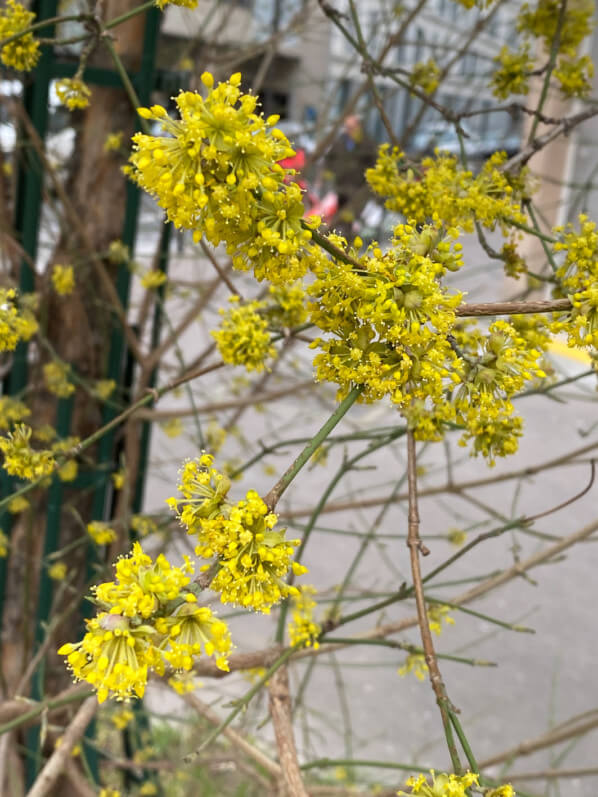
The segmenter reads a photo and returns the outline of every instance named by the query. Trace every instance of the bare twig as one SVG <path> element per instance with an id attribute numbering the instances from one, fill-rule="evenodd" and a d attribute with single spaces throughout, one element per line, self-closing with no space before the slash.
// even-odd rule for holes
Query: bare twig
<path id="1" fill-rule="evenodd" d="M 79 709 L 63 735 L 60 746 L 56 749 L 46 763 L 26 797 L 45 797 L 51 791 L 59 777 L 63 773 L 73 748 L 82 737 L 87 727 L 97 710 L 98 706 L 97 698 L 93 696 L 86 699 Z"/>
<path id="2" fill-rule="evenodd" d="M 407 434 L 407 466 L 408 488 L 408 533 L 407 544 L 410 554 L 411 569 L 420 634 L 431 683 L 440 712 L 451 759 L 455 772 L 461 772 L 461 764 L 452 733 L 450 714 L 451 709 L 446 690 L 438 665 L 427 614 L 419 556 L 428 552 L 423 545 L 419 535 L 419 515 L 417 501 L 417 485 L 415 439 L 413 431 L 409 430 Z"/>
<path id="3" fill-rule="evenodd" d="M 281 797 L 308 797 L 303 781 L 298 761 L 292 726 L 292 718 L 291 703 L 287 665 L 279 668 L 273 675 L 268 684 L 270 712 L 272 718 L 280 764 L 282 772 L 282 780 L 280 792 Z"/>

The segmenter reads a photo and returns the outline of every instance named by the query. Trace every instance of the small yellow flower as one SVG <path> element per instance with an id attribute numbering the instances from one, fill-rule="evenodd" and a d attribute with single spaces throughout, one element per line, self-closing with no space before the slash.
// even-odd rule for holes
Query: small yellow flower
<path id="1" fill-rule="evenodd" d="M 398 669 L 398 673 L 402 678 L 409 673 L 412 672 L 418 680 L 425 681 L 428 670 L 428 666 L 425 662 L 425 656 L 422 654 L 408 654 L 406 658 L 405 664 Z"/>
<path id="2" fill-rule="evenodd" d="M 116 531 L 110 527 L 108 523 L 96 521 L 88 523 L 87 528 L 87 532 L 94 542 L 98 545 L 106 545 L 112 543 L 117 537 Z"/>
<path id="3" fill-rule="evenodd" d="M 112 474 L 111 478 L 115 489 L 117 490 L 121 490 L 125 484 L 126 474 L 126 469 L 122 469 Z"/>
<path id="4" fill-rule="evenodd" d="M 120 730 L 124 730 L 128 725 L 134 718 L 134 713 L 130 709 L 124 708 L 113 713 L 110 718 L 115 727 Z"/>
<path id="5" fill-rule="evenodd" d="M 183 431 L 183 425 L 181 419 L 177 417 L 171 419 L 160 424 L 161 428 L 168 437 L 173 438 L 179 437 Z"/>
<path id="6" fill-rule="evenodd" d="M 56 93 L 60 101 L 70 110 L 86 108 L 89 104 L 89 100 L 91 96 L 91 90 L 83 81 L 78 78 L 63 78 L 55 82 L 55 87 Z"/>
<path id="7" fill-rule="evenodd" d="M 93 393 L 100 399 L 106 401 L 112 394 L 116 387 L 116 382 L 112 379 L 103 379 L 96 381 L 93 387 Z"/>
<path id="8" fill-rule="evenodd" d="M 59 295 L 64 296 L 71 294 L 75 286 L 74 270 L 71 265 L 64 266 L 57 263 L 53 268 L 52 277 L 51 277 L 54 288 Z"/>
<path id="9" fill-rule="evenodd" d="M 142 286 L 147 289 L 156 289 L 165 283 L 167 279 L 166 274 L 162 271 L 154 269 L 146 272 L 141 279 Z"/>
<path id="10" fill-rule="evenodd" d="M 124 133 L 122 131 L 113 133 L 108 134 L 104 142 L 103 148 L 104 152 L 116 152 L 120 150 L 122 146 Z"/>
<path id="11" fill-rule="evenodd" d="M 30 503 L 28 499 L 23 496 L 17 496 L 11 500 L 8 505 L 8 511 L 14 514 L 22 512 L 26 510 L 30 507 Z"/>
<path id="12" fill-rule="evenodd" d="M 6 558 L 8 551 L 9 540 L 7 536 L 4 532 L 0 531 L 0 558 Z"/>
<path id="13" fill-rule="evenodd" d="M 66 563 L 60 561 L 51 565 L 48 569 L 48 575 L 54 580 L 62 580 L 66 577 L 68 569 Z"/>
<path id="14" fill-rule="evenodd" d="M 78 465 L 76 460 L 71 459 L 59 468 L 58 472 L 58 476 L 62 482 L 70 482 L 74 480 L 77 476 L 78 472 Z"/>
<path id="15" fill-rule="evenodd" d="M 68 364 L 57 361 L 46 363 L 43 368 L 44 379 L 47 389 L 55 395 L 61 398 L 67 398 L 75 391 L 75 387 L 69 380 L 70 368 Z"/>
<path id="16" fill-rule="evenodd" d="M 435 771 L 431 770 L 432 781 L 430 784 L 426 777 L 422 774 L 408 778 L 406 785 L 411 788 L 409 793 L 402 791 L 398 792 L 399 797 L 409 797 L 409 795 L 421 795 L 421 797 L 468 797 L 467 789 L 474 785 L 479 786 L 478 775 L 470 772 L 465 773 L 465 775 L 460 776 L 453 774 L 440 773 L 436 775 Z"/>
<path id="17" fill-rule="evenodd" d="M 0 59 L 6 66 L 23 71 L 30 71 L 35 67 L 40 56 L 40 44 L 31 33 L 26 33 L 0 49 Z M 4 39 L 27 30 L 35 19 L 35 14 L 26 10 L 24 6 L 15 0 L 7 0 L 5 7 L 0 10 L 0 40 Z"/>

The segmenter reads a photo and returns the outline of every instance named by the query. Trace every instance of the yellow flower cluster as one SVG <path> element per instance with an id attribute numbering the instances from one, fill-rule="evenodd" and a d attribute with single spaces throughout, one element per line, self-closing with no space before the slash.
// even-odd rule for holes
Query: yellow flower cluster
<path id="1" fill-rule="evenodd" d="M 439 604 L 435 604 L 427 606 L 427 613 L 430 630 L 435 634 L 440 635 L 442 631 L 442 624 L 443 620 L 447 625 L 455 625 L 455 620 L 449 614 L 451 607 Z"/>
<path id="2" fill-rule="evenodd" d="M 64 580 L 67 574 L 68 570 L 66 563 L 58 561 L 51 565 L 48 569 L 48 574 L 51 579 L 59 581 Z"/>
<path id="3" fill-rule="evenodd" d="M 561 93 L 567 97 L 585 97 L 591 93 L 592 87 L 592 79 L 594 72 L 594 66 L 590 56 L 583 56 L 577 59 L 571 59 L 561 58 L 553 74 L 554 78 L 558 81 Z"/>
<path id="4" fill-rule="evenodd" d="M 56 264 L 53 268 L 51 277 L 54 288 L 59 295 L 64 296 L 71 294 L 75 286 L 74 271 L 71 265 L 63 266 L 65 265 Z"/>
<path id="5" fill-rule="evenodd" d="M 110 397 L 116 388 L 116 382 L 112 379 L 103 379 L 96 381 L 93 387 L 93 392 L 95 396 L 104 401 Z"/>
<path id="6" fill-rule="evenodd" d="M 233 504 L 226 500 L 231 481 L 212 467 L 213 457 L 204 453 L 199 459 L 186 462 L 182 470 L 178 488 L 183 497 L 179 499 L 171 498 L 168 502 L 190 534 L 197 535 L 196 555 L 206 559 L 217 557 L 218 569 L 210 584 L 210 589 L 221 593 L 221 601 L 269 613 L 271 606 L 288 596 L 297 595 L 298 590 L 283 581 L 291 566 L 295 575 L 306 573 L 306 568 L 291 561 L 298 540 L 287 541 L 284 530 L 275 530 L 277 516 L 271 512 L 256 491 L 249 490 L 245 499 Z"/>
<path id="7" fill-rule="evenodd" d="M 241 74 L 236 74 L 215 88 L 212 74 L 204 73 L 201 80 L 209 90 L 205 99 L 198 93 L 182 92 L 176 99 L 181 120 L 170 119 L 164 108 L 158 105 L 138 110 L 142 117 L 159 123 L 167 135 L 159 137 L 138 133 L 133 137 L 134 149 L 127 172 L 137 183 L 155 197 L 174 225 L 194 230 L 196 240 L 204 234 L 214 246 L 224 242 L 236 268 L 244 270 L 253 265 L 256 278 L 279 283 L 295 279 L 306 273 L 309 259 L 321 256 L 318 248 L 310 243 L 311 233 L 302 223 L 304 209 L 300 187 L 284 181 L 288 174 L 277 162 L 294 153 L 284 134 L 275 127 L 278 117 L 264 118 L 256 113 L 257 97 L 240 91 Z"/>
<path id="8" fill-rule="evenodd" d="M 497 68 L 493 73 L 490 83 L 494 96 L 504 101 L 509 95 L 526 95 L 529 89 L 529 80 L 534 64 L 529 54 L 529 48 L 526 44 L 518 51 L 513 52 L 505 44 L 494 59 Z"/>
<path id="9" fill-rule="evenodd" d="M 421 61 L 414 64 L 410 77 L 410 84 L 421 89 L 426 93 L 430 93 L 434 92 L 438 85 L 440 73 L 440 69 L 434 59 L 430 58 L 425 62 Z"/>
<path id="10" fill-rule="evenodd" d="M 196 596 L 186 588 L 190 580 L 188 575 L 193 569 L 189 561 L 182 567 L 173 567 L 162 554 L 155 561 L 143 551 L 139 543 L 134 543 L 131 554 L 118 560 L 116 564 L 116 581 L 100 584 L 94 589 L 95 601 L 103 611 L 87 622 L 87 632 L 80 643 L 68 643 L 60 648 L 59 653 L 65 656 L 76 679 L 88 681 L 97 691 L 99 703 L 111 696 L 120 699 L 143 696 L 149 669 L 163 675 L 166 665 L 174 669 L 189 670 L 200 653 L 215 655 L 218 668 L 227 669 L 227 655 L 231 646 L 230 636 L 224 623 L 214 618 L 209 608 L 196 606 Z"/>
<path id="11" fill-rule="evenodd" d="M 465 426 L 466 430 L 458 444 L 465 446 L 470 439 L 474 441 L 473 454 L 482 453 L 493 466 L 496 456 L 506 456 L 516 452 L 522 431 L 522 420 L 516 416 L 510 398 L 522 389 L 527 381 L 537 378 L 543 379 L 546 375 L 538 363 L 542 356 L 542 350 L 532 347 L 530 334 L 521 334 L 513 324 L 500 320 L 492 323 L 486 335 L 475 329 L 469 330 L 466 325 L 453 331 L 462 362 L 462 381 L 453 398 L 457 422 Z"/>
<path id="12" fill-rule="evenodd" d="M 25 306 L 20 312 L 16 305 L 16 292 L 12 289 L 0 288 L 0 351 L 14 350 L 20 340 L 28 340 L 37 330 L 37 323 Z"/>
<path id="13" fill-rule="evenodd" d="M 45 384 L 48 390 L 55 395 L 61 398 L 68 398 L 75 390 L 75 386 L 69 381 L 70 367 L 65 363 L 57 361 L 52 361 L 43 366 L 43 371 Z"/>
<path id="14" fill-rule="evenodd" d="M 570 225 L 565 228 L 555 228 L 554 232 L 560 236 L 560 240 L 553 246 L 557 253 L 564 252 L 564 259 L 556 274 L 561 292 L 569 297 L 573 306 L 567 327 L 569 346 L 587 346 L 598 347 L 598 234 L 597 225 L 582 214 L 579 218 L 579 233 Z"/>
<path id="15" fill-rule="evenodd" d="M 155 0 L 155 4 L 159 9 L 163 10 L 166 5 L 175 5 L 191 9 L 197 8 L 198 0 Z"/>
<path id="16" fill-rule="evenodd" d="M 70 110 L 82 109 L 88 107 L 91 95 L 91 91 L 87 85 L 80 79 L 75 77 L 73 78 L 63 78 L 56 81 L 55 87 L 56 93 L 60 101 L 64 105 Z"/>
<path id="17" fill-rule="evenodd" d="M 110 527 L 108 523 L 98 521 L 94 521 L 87 524 L 87 532 L 95 544 L 100 545 L 107 545 L 116 540 L 117 536 L 115 531 Z"/>
<path id="18" fill-rule="evenodd" d="M 517 19 L 517 27 L 524 38 L 535 37 L 541 41 L 546 52 L 550 52 L 554 44 L 558 29 L 558 57 L 553 75 L 559 86 L 561 93 L 567 97 L 585 97 L 592 89 L 593 64 L 589 56 L 579 57 L 579 52 L 583 39 L 591 33 L 593 27 L 594 7 L 594 0 L 576 0 L 568 5 L 561 24 L 560 19 L 560 0 L 538 0 L 532 8 L 528 3 L 523 4 Z"/>
<path id="19" fill-rule="evenodd" d="M 158 527 L 155 521 L 150 516 L 144 515 L 134 515 L 130 521 L 130 528 L 141 538 L 158 531 Z"/>
<path id="20" fill-rule="evenodd" d="M 300 588 L 299 594 L 292 596 L 292 608 L 291 619 L 288 625 L 288 631 L 290 643 L 294 646 L 300 644 L 305 647 L 310 647 L 319 648 L 318 638 L 321 631 L 321 626 L 313 620 L 313 611 L 317 605 L 313 598 L 316 593 L 316 589 L 313 586 L 305 585 Z"/>
<path id="21" fill-rule="evenodd" d="M 14 424 L 24 420 L 30 416 L 31 412 L 29 408 L 21 401 L 8 396 L 0 396 L 0 430 L 7 430 Z"/>
<path id="22" fill-rule="evenodd" d="M 453 774 L 440 773 L 436 775 L 435 771 L 431 770 L 432 783 L 430 783 L 425 775 L 411 776 L 406 782 L 406 786 L 410 787 L 410 792 L 399 791 L 398 795 L 402 797 L 409 797 L 409 795 L 420 795 L 423 797 L 468 797 L 467 789 L 474 785 L 479 786 L 478 774 L 468 772 L 461 776 Z"/>
<path id="23" fill-rule="evenodd" d="M 266 303 L 264 311 L 270 327 L 280 329 L 291 329 L 304 323 L 308 315 L 306 304 L 306 291 L 302 282 L 299 280 L 278 285 L 271 285 L 269 291 L 270 301 Z"/>
<path id="24" fill-rule="evenodd" d="M 123 139 L 124 135 L 123 131 L 117 131 L 119 132 L 110 133 L 107 135 L 103 145 L 103 152 L 117 152 L 121 150 L 123 143 Z"/>
<path id="25" fill-rule="evenodd" d="M 35 480 L 51 473 L 55 463 L 51 451 L 37 451 L 31 448 L 30 443 L 32 432 L 31 428 L 23 424 L 19 424 L 5 437 L 0 437 L 0 450 L 4 455 L 3 467 L 10 475 L 29 480 Z"/>
<path id="26" fill-rule="evenodd" d="M 425 661 L 425 657 L 423 654 L 411 653 L 407 655 L 404 665 L 403 664 L 398 670 L 398 674 L 403 677 L 412 672 L 419 681 L 424 681 L 428 672 L 428 667 Z"/>
<path id="27" fill-rule="evenodd" d="M 312 322 L 322 330 L 334 336 L 326 339 L 317 338 L 312 345 L 322 349 L 314 360 L 318 379 L 339 383 L 341 396 L 346 395 L 353 386 L 362 384 L 364 401 L 375 401 L 388 394 L 392 402 L 402 408 L 407 407 L 413 399 L 440 401 L 447 385 L 460 379 L 454 375 L 458 360 L 446 337 L 455 323 L 455 309 L 461 299 L 460 293 L 450 294 L 438 283 L 447 270 L 456 270 L 461 266 L 460 245 L 446 241 L 439 225 L 427 226 L 418 231 L 411 225 L 399 225 L 395 230 L 392 248 L 386 254 L 374 245 L 359 259 L 360 267 L 328 260 L 308 292 L 314 299 L 310 314 Z"/>
<path id="28" fill-rule="evenodd" d="M 39 43 L 34 37 L 32 33 L 23 33 L 32 24 L 36 15 L 28 10 L 20 3 L 15 0 L 7 0 L 5 7 L 0 10 L 0 41 L 17 34 L 23 34 L 13 41 L 6 44 L 0 49 L 0 60 L 8 67 L 23 71 L 30 71 L 35 67 L 40 56 Z"/>
<path id="29" fill-rule="evenodd" d="M 146 272 L 141 278 L 141 284 L 143 288 L 153 290 L 159 287 L 165 283 L 167 279 L 167 276 L 162 270 L 153 269 Z"/>
<path id="30" fill-rule="evenodd" d="M 6 558 L 8 551 L 9 540 L 7 536 L 4 532 L 0 531 L 0 558 Z"/>
<path id="31" fill-rule="evenodd" d="M 267 320 L 259 311 L 265 307 L 265 302 L 255 301 L 241 305 L 238 296 L 232 296 L 229 301 L 233 304 L 228 310 L 220 310 L 222 321 L 218 330 L 212 331 L 211 335 L 215 339 L 218 350 L 224 362 L 233 365 L 242 365 L 249 371 L 263 371 L 266 366 L 265 361 L 276 357 L 276 350 L 271 343 Z"/>
<path id="32" fill-rule="evenodd" d="M 553 44 L 560 21 L 560 0 L 538 0 L 532 7 L 528 2 L 523 4 L 519 13 L 517 21 L 517 27 L 522 34 L 530 34 L 542 40 L 546 51 L 549 52 Z M 574 0 L 567 8 L 563 18 L 559 33 L 559 53 L 572 57 L 576 56 L 581 42 L 592 31 L 595 6 L 593 0 Z"/>
<path id="33" fill-rule="evenodd" d="M 466 232 L 473 232 L 476 221 L 488 229 L 495 229 L 498 225 L 506 235 L 510 219 L 523 224 L 527 219 L 521 210 L 520 202 L 529 192 L 526 169 L 517 175 L 504 173 L 499 169 L 506 160 L 505 153 L 498 152 L 486 161 L 479 173 L 475 174 L 460 167 L 455 156 L 441 153 L 423 159 L 419 172 L 409 166 L 404 154 L 397 148 L 390 149 L 387 143 L 380 147 L 376 166 L 366 171 L 366 178 L 374 192 L 385 198 L 385 204 L 388 209 L 398 212 L 420 224 L 437 217 L 448 227 L 457 227 Z"/>

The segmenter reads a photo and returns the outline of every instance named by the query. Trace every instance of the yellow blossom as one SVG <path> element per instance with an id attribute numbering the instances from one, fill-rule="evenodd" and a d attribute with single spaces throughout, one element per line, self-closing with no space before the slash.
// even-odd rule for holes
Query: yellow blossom
<path id="1" fill-rule="evenodd" d="M 425 680 L 428 670 L 428 666 L 425 662 L 425 656 L 422 654 L 417 654 L 411 653 L 406 656 L 405 664 L 398 669 L 398 674 L 403 677 L 409 673 L 412 672 L 418 680 L 423 681 Z"/>
<path id="2" fill-rule="evenodd" d="M 109 524 L 104 522 L 94 521 L 87 524 L 87 531 L 92 540 L 98 545 L 107 545 L 116 540 L 117 536 L 115 530 L 111 528 Z"/>
<path id="3" fill-rule="evenodd" d="M 34 37 L 32 33 L 25 33 L 13 41 L 3 46 L 0 51 L 0 60 L 8 67 L 23 71 L 30 71 L 35 67 L 40 56 L 39 43 Z M 20 3 L 15 0 L 7 0 L 5 7 L 0 10 L 0 41 L 27 30 L 34 20 L 36 15 L 28 10 Z"/>
<path id="4" fill-rule="evenodd" d="M 48 569 L 48 574 L 52 579 L 57 580 L 63 580 L 66 576 L 68 569 L 66 563 L 58 561 L 50 566 Z"/>
<path id="5" fill-rule="evenodd" d="M 11 289 L 0 288 L 0 351 L 10 351 L 14 349 L 20 340 L 27 340 L 37 331 L 37 323 L 26 311 L 18 309 L 16 305 L 16 292 Z"/>
<path id="6" fill-rule="evenodd" d="M 9 540 L 7 536 L 4 532 L 0 531 L 0 558 L 5 558 L 8 552 Z"/>
<path id="7" fill-rule="evenodd" d="M 180 418 L 174 417 L 160 424 L 161 428 L 168 437 L 173 438 L 179 437 L 183 431 L 183 424 Z"/>
<path id="8" fill-rule="evenodd" d="M 473 785 L 479 786 L 478 775 L 470 772 L 460 775 L 440 773 L 437 775 L 433 769 L 431 772 L 432 781 L 431 782 L 422 774 L 410 777 L 406 782 L 406 786 L 410 787 L 410 792 L 398 791 L 399 797 L 409 797 L 409 795 L 421 795 L 421 797 L 468 797 L 468 789 Z"/>
<path id="9" fill-rule="evenodd" d="M 100 399 L 104 401 L 110 397 L 116 388 L 116 382 L 112 379 L 103 379 L 96 381 L 93 387 L 93 393 Z"/>
<path id="10" fill-rule="evenodd" d="M 144 537 L 150 534 L 158 531 L 158 527 L 155 521 L 150 516 L 144 515 L 135 515 L 131 518 L 130 525 L 132 530 L 136 532 L 139 537 Z"/>
<path id="11" fill-rule="evenodd" d="M 82 109 L 88 106 L 91 95 L 91 91 L 87 85 L 80 79 L 76 77 L 74 78 L 63 78 L 56 81 L 55 87 L 56 93 L 59 99 L 69 110 Z"/>
<path id="12" fill-rule="evenodd" d="M 64 296 L 71 294 L 75 286 L 74 270 L 71 265 L 64 266 L 56 263 L 53 268 L 51 277 L 54 288 L 59 295 Z"/>
<path id="13" fill-rule="evenodd" d="M 146 289 L 156 289 L 165 283 L 167 279 L 166 274 L 162 271 L 154 269 L 146 272 L 141 278 L 141 285 Z"/>
<path id="14" fill-rule="evenodd" d="M 321 626 L 313 621 L 313 611 L 317 604 L 312 598 L 316 594 L 316 590 L 313 586 L 307 585 L 303 585 L 300 589 L 298 595 L 292 596 L 292 607 L 291 620 L 288 626 L 288 631 L 290 644 L 294 646 L 300 644 L 306 647 L 311 647 L 313 644 L 314 649 L 318 649 L 319 645 L 317 638 L 321 631 Z"/>
<path id="15" fill-rule="evenodd" d="M 69 380 L 70 368 L 68 364 L 57 361 L 52 361 L 43 366 L 44 379 L 47 389 L 52 393 L 61 398 L 67 398 L 75 391 L 75 387 Z"/>
<path id="16" fill-rule="evenodd" d="M 118 152 L 121 148 L 123 144 L 123 139 L 124 133 L 121 131 L 117 132 L 108 134 L 104 142 L 103 148 L 104 152 Z"/>
<path id="17" fill-rule="evenodd" d="M 23 424 L 19 424 L 5 437 L 0 437 L 0 450 L 4 455 L 3 467 L 11 475 L 17 476 L 31 481 L 50 474 L 54 467 L 54 459 L 50 451 L 37 451 L 31 448 L 30 441 L 32 432 L 31 428 Z"/>
<path id="18" fill-rule="evenodd" d="M 255 301 L 244 305 L 239 304 L 239 297 L 234 296 L 230 298 L 233 306 L 227 310 L 220 310 L 222 317 L 220 329 L 211 333 L 216 342 L 220 354 L 224 362 L 234 365 L 243 365 L 249 371 L 255 370 L 259 372 L 266 368 L 266 361 L 273 358 L 277 352 L 271 343 L 267 320 L 258 312 L 266 306 L 264 302 Z"/>
<path id="19" fill-rule="evenodd" d="M 242 93 L 239 87 L 241 75 L 237 73 L 215 87 L 212 75 L 204 73 L 201 80 L 209 90 L 205 99 L 198 93 L 182 92 L 176 99 L 180 120 L 171 119 L 160 105 L 138 109 L 141 117 L 159 123 L 167 136 L 154 136 L 138 133 L 133 137 L 134 147 L 128 172 L 139 185 L 153 195 L 175 225 L 193 230 L 196 241 L 203 235 L 214 245 L 224 242 L 236 268 L 244 270 L 253 267 L 256 278 L 270 280 L 279 284 L 300 277 L 306 272 L 310 259 L 321 257 L 320 250 L 311 243 L 311 231 L 303 224 L 304 207 L 300 188 L 295 182 L 285 183 L 287 173 L 277 162 L 295 154 L 284 134 L 274 126 L 278 117 L 263 118 L 256 111 L 258 101 L 256 96 Z"/>
<path id="20" fill-rule="evenodd" d="M 124 730 L 134 718 L 134 713 L 129 709 L 123 708 L 111 714 L 110 719 L 111 721 L 118 730 Z"/>
<path id="21" fill-rule="evenodd" d="M 77 476 L 78 472 L 78 465 L 75 459 L 70 459 L 63 465 L 59 468 L 58 472 L 58 476 L 62 482 L 70 482 L 74 480 Z"/>
<path id="22" fill-rule="evenodd" d="M 23 496 L 15 496 L 9 503 L 7 507 L 9 512 L 16 514 L 22 512 L 26 510 L 30 507 L 30 503 L 28 499 Z"/>
<path id="23" fill-rule="evenodd" d="M 31 412 L 29 408 L 21 401 L 10 396 L 0 396 L 0 429 L 7 430 L 14 424 L 24 420 L 30 416 Z"/>
<path id="24" fill-rule="evenodd" d="M 440 635 L 442 631 L 442 621 L 450 625 L 455 625 L 455 620 L 448 615 L 452 607 L 438 604 L 427 605 L 427 612 L 430 630 L 435 634 Z"/>

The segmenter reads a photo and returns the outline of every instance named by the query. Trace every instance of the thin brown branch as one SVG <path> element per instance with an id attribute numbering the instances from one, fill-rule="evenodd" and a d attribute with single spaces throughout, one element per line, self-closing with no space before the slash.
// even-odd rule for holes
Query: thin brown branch
<path id="1" fill-rule="evenodd" d="M 529 755 L 538 751 L 562 742 L 582 735 L 598 727 L 598 716 L 594 716 L 584 722 L 569 724 L 562 728 L 552 729 L 546 733 L 490 757 L 480 762 L 480 768 L 487 768 L 506 761 L 511 761 L 516 758 Z"/>
<path id="2" fill-rule="evenodd" d="M 98 699 L 94 696 L 86 699 L 79 708 L 75 716 L 65 731 L 60 745 L 53 753 L 46 763 L 32 787 L 27 794 L 27 797 L 45 797 L 51 791 L 59 777 L 63 773 L 73 748 L 83 736 L 87 727 L 97 710 L 98 706 Z"/>
<path id="3" fill-rule="evenodd" d="M 153 421 L 162 421 L 174 418 L 179 418 L 193 416 L 197 414 L 206 414 L 224 410 L 241 408 L 258 403 L 265 403 L 273 401 L 291 394 L 295 394 L 304 390 L 315 387 L 313 379 L 303 381 L 288 387 L 261 393 L 257 393 L 247 398 L 231 399 L 227 401 L 215 402 L 199 406 L 195 408 L 155 410 L 145 409 L 139 411 L 137 415 L 138 419 Z"/>
<path id="4" fill-rule="evenodd" d="M 454 493 L 495 484 L 501 482 L 530 477 L 546 470 L 568 465 L 577 465 L 575 459 L 594 450 L 598 447 L 598 440 L 565 454 L 535 465 L 509 472 L 467 481 L 457 484 L 448 483 L 441 485 L 418 490 L 419 499 L 447 493 Z M 332 502 L 322 509 L 321 514 L 343 511 L 368 508 L 387 503 L 399 503 L 407 500 L 408 494 L 403 492 L 396 495 L 378 496 L 354 501 Z M 280 518 L 291 519 L 309 516 L 313 513 L 313 507 L 293 510 L 281 510 L 277 513 Z"/>
<path id="5" fill-rule="evenodd" d="M 451 723 L 449 714 L 450 706 L 446 690 L 439 667 L 431 632 L 426 608 L 419 554 L 425 555 L 429 552 L 422 543 L 419 532 L 420 521 L 418 507 L 415 435 L 410 429 L 407 433 L 407 468 L 408 490 L 408 531 L 407 544 L 410 554 L 410 562 L 420 635 L 426 663 L 428 668 L 430 681 L 440 712 L 453 767 L 459 772 L 460 766 L 458 753 L 452 737 Z"/>
<path id="6" fill-rule="evenodd" d="M 298 761 L 292 725 L 291 697 L 289 688 L 288 671 L 286 665 L 279 668 L 270 679 L 268 685 L 270 712 L 272 719 L 282 774 L 280 786 L 280 797 L 309 797 L 303 783 L 302 776 Z"/>
<path id="7" fill-rule="evenodd" d="M 476 304 L 463 304 L 456 308 L 456 315 L 460 317 L 481 316 L 513 315 L 552 312 L 565 312 L 571 309 L 572 305 L 569 299 L 559 299 L 555 300 L 542 300 L 538 301 L 482 303 Z"/>
<path id="8" fill-rule="evenodd" d="M 277 779 L 282 776 L 281 766 L 264 753 L 246 740 L 239 732 L 230 727 L 228 727 L 223 730 L 222 734 L 232 743 L 236 750 L 241 751 L 254 761 L 269 774 Z M 184 696 L 185 701 L 212 724 L 218 726 L 221 722 L 221 718 L 216 711 L 192 692 Z"/>

